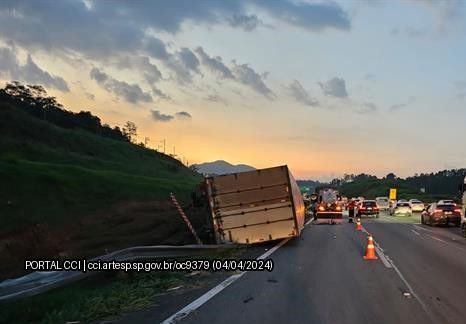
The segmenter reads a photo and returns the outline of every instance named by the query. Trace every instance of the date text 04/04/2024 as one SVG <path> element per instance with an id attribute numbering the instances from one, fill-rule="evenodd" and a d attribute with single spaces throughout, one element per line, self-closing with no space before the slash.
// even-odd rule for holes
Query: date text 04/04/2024
<path id="1" fill-rule="evenodd" d="M 91 271 L 142 271 L 146 272 L 151 271 L 193 271 L 197 270 L 212 271 L 267 271 L 271 272 L 274 267 L 273 259 L 200 259 L 178 260 L 163 260 L 141 261 L 134 262 L 110 260 L 96 260 L 76 259 L 74 260 L 25 260 L 25 271 L 80 271 L 84 272 Z"/>

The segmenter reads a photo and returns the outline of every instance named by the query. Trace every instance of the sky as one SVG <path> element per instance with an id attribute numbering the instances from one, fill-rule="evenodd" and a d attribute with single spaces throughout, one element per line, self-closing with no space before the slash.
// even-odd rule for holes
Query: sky
<path id="1" fill-rule="evenodd" d="M 466 2 L 453 0 L 332 1 L 256 0 L 219 1 L 215 0 L 129 1 L 54 0 L 26 1 L 1 0 L 0 5 L 0 82 L 17 80 L 30 84 L 41 84 L 67 108 L 73 111 L 89 110 L 111 126 L 123 126 L 126 121 L 133 121 L 138 127 L 138 141 L 149 138 L 148 146 L 161 150 L 162 140 L 166 141 L 166 151 L 191 164 L 222 159 L 234 164 L 243 163 L 259 168 L 287 164 L 295 177 L 327 180 L 348 173 L 367 173 L 383 176 L 391 172 L 403 177 L 417 173 L 466 167 Z"/>

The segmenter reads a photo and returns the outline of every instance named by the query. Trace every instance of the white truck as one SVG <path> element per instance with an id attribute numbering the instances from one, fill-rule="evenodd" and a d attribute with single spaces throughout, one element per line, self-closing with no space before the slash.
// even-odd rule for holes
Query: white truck
<path id="1" fill-rule="evenodd" d="M 215 235 L 217 243 L 230 243 L 249 244 L 299 236 L 304 226 L 305 214 L 305 207 L 300 190 L 288 167 L 286 165 L 275 167 L 225 175 L 206 177 L 207 194 L 212 215 Z"/>

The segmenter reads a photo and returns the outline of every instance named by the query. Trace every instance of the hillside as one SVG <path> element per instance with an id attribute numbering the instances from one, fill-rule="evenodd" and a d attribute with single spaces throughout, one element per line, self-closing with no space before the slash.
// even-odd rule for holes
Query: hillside
<path id="1" fill-rule="evenodd" d="M 216 161 L 203 163 L 194 165 L 199 173 L 203 174 L 212 175 L 218 175 L 236 173 L 250 171 L 255 170 L 255 168 L 251 166 L 243 164 L 234 165 L 222 160 L 218 160 Z"/>
<path id="2" fill-rule="evenodd" d="M 18 265 L 14 269 L 7 267 L 25 257 L 56 257 L 60 255 L 88 256 L 101 254 L 105 251 L 137 244 L 170 244 L 191 243 L 192 239 L 185 226 L 168 199 L 170 192 L 174 192 L 182 202 L 189 203 L 189 197 L 201 180 L 200 176 L 171 157 L 132 143 L 124 138 L 112 136 L 103 136 L 79 127 L 63 128 L 51 122 L 42 120 L 29 112 L 44 108 L 20 105 L 6 97 L 4 91 L 0 97 L 0 175 L 2 183 L 0 189 L 0 279 L 5 273 L 17 273 Z M 194 225 L 200 227 L 205 223 L 204 214 L 194 210 L 188 210 L 188 214 L 195 214 Z M 69 118 L 74 119 L 73 114 L 67 113 Z"/>

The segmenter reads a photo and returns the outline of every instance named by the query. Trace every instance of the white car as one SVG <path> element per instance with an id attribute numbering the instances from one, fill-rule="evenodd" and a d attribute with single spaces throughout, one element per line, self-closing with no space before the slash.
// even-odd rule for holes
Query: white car
<path id="1" fill-rule="evenodd" d="M 439 199 L 438 204 L 443 204 L 441 205 L 448 204 L 453 204 L 457 205 L 456 204 L 453 200 L 449 199 L 443 199 L 445 200 L 440 200 Z"/>
<path id="2" fill-rule="evenodd" d="M 409 202 L 398 202 L 392 211 L 392 215 L 397 216 L 401 215 L 406 216 L 412 216 L 412 210 L 409 204 Z"/>
<path id="3" fill-rule="evenodd" d="M 388 197 L 376 197 L 376 201 L 378 206 L 379 206 L 380 210 L 388 210 L 390 206 L 390 201 Z"/>
<path id="4" fill-rule="evenodd" d="M 422 212 L 424 209 L 425 208 L 424 203 L 417 199 L 411 199 L 409 202 L 409 204 L 411 208 L 412 212 Z"/>

